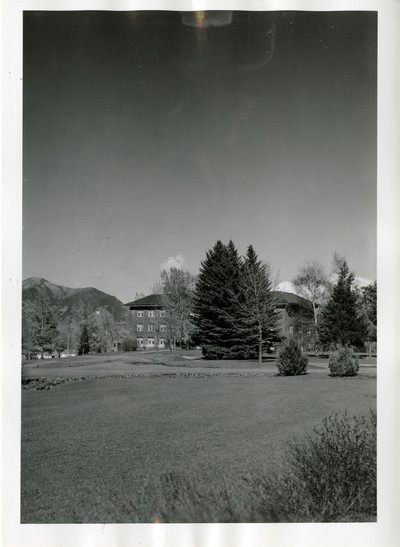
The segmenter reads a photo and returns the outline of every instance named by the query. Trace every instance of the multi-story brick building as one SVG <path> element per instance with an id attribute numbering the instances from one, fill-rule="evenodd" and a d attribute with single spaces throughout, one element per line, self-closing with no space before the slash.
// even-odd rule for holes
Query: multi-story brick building
<path id="1" fill-rule="evenodd" d="M 146 348 L 150 349 L 159 348 L 165 348 L 167 345 L 167 326 L 164 308 L 162 302 L 162 298 L 160 294 L 152 294 L 126 304 L 130 311 L 131 316 L 130 323 L 133 330 L 133 334 L 138 340 L 139 348 Z M 284 337 L 291 336 L 295 336 L 306 350 L 308 343 L 310 326 L 313 316 L 311 303 L 307 300 L 294 294 L 290 293 L 278 291 L 274 293 L 276 310 L 278 317 L 278 327 L 281 333 Z"/>
<path id="2" fill-rule="evenodd" d="M 314 330 L 312 325 L 314 320 L 312 305 L 310 301 L 295 294 L 281 291 L 274 292 L 276 312 L 278 317 L 278 327 L 281 335 L 284 337 L 292 336 L 296 338 L 298 342 L 304 350 L 308 350 L 313 343 Z"/>
<path id="3" fill-rule="evenodd" d="M 167 325 L 165 321 L 165 312 L 162 303 L 161 295 L 157 294 L 151 294 L 151 295 L 141 298 L 126 304 L 130 311 L 131 316 L 130 320 L 135 336 L 138 341 L 139 348 L 146 348 L 150 349 L 159 348 L 165 348 L 167 344 Z"/>

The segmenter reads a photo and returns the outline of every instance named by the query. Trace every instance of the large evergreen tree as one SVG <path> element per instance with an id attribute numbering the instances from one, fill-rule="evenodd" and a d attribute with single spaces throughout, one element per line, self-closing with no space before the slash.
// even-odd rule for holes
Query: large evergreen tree
<path id="1" fill-rule="evenodd" d="M 206 253 L 206 257 L 201 265 L 195 291 L 194 302 L 194 322 L 196 328 L 194 338 L 202 347 L 205 358 L 213 359 L 232 358 L 239 355 L 241 342 L 237 327 L 238 312 L 235 298 L 239 293 L 241 266 L 241 261 L 234 244 L 231 240 L 228 245 L 224 245 L 221 241 L 217 241 L 213 248 Z"/>
<path id="2" fill-rule="evenodd" d="M 263 353 L 272 341 L 276 341 L 276 322 L 268 267 L 259 260 L 253 248 L 250 246 L 244 259 L 240 257 L 232 240 L 227 246 L 218 241 L 202 263 L 195 292 L 194 320 L 196 327 L 195 339 L 202 347 L 204 356 L 209 359 L 220 358 L 224 359 L 235 358 L 262 358 Z"/>
<path id="3" fill-rule="evenodd" d="M 354 275 L 349 269 L 345 259 L 338 265 L 338 280 L 332 291 L 331 297 L 322 313 L 322 319 L 319 326 L 319 333 L 320 339 L 323 345 L 327 346 L 331 344 L 338 345 L 349 345 L 362 349 L 365 337 L 365 323 L 357 312 L 357 295 L 353 287 Z"/>
<path id="4" fill-rule="evenodd" d="M 264 351 L 268 351 L 272 344 L 278 341 L 276 324 L 277 322 L 274 301 L 272 293 L 272 285 L 270 277 L 270 271 L 268 265 L 260 261 L 252 246 L 249 246 L 242 267 L 240 285 L 240 293 L 237 299 L 237 305 L 240 313 L 239 317 L 238 328 L 242 335 L 243 352 L 245 357 L 258 357 L 259 362 L 261 362 Z"/>

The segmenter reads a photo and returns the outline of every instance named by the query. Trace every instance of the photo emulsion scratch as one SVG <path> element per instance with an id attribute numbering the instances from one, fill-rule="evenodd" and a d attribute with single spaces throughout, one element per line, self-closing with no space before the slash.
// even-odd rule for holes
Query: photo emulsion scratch
<path id="1" fill-rule="evenodd" d="M 377 13 L 372 11 L 31 11 L 23 13 L 23 221 L 21 468 L 20 519 L 22 524 L 103 523 L 362 523 L 377 521 L 376 406 L 377 352 Z"/>

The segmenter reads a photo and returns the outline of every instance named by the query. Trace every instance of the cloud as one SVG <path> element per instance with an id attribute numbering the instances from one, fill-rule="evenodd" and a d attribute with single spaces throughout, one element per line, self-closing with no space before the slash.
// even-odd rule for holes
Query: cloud
<path id="1" fill-rule="evenodd" d="M 291 293 L 301 296 L 298 291 L 294 285 L 291 281 L 282 281 L 277 285 L 276 290 L 279 291 Z M 354 285 L 360 288 L 370 285 L 373 281 L 367 278 L 356 276 L 354 280 Z M 334 285 L 337 283 L 338 278 L 338 274 L 333 274 L 329 277 L 329 281 Z"/>
<path id="2" fill-rule="evenodd" d="M 279 291 L 291 293 L 295 294 L 299 294 L 298 293 L 294 285 L 291 281 L 282 281 L 276 286 L 276 290 Z"/>
<path id="3" fill-rule="evenodd" d="M 180 253 L 179 253 L 175 256 L 169 257 L 164 260 L 160 266 L 160 269 L 169 271 L 172 268 L 183 269 L 186 265 L 185 260 L 182 254 Z"/>
<path id="4" fill-rule="evenodd" d="M 367 286 L 373 283 L 373 282 L 371 279 L 363 277 L 357 276 L 355 278 L 355 283 L 358 287 L 362 288 Z"/>
<path id="5" fill-rule="evenodd" d="M 355 276 L 354 281 L 354 285 L 359 288 L 362 288 L 367 286 L 373 283 L 371 279 L 359 276 Z M 329 279 L 331 283 L 336 284 L 338 279 L 338 274 L 335 273 L 330 276 Z"/>

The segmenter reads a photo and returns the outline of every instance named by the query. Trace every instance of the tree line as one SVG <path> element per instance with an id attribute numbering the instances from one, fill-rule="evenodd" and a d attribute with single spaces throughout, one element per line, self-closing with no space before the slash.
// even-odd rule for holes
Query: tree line
<path id="1" fill-rule="evenodd" d="M 377 285 L 376 281 L 360 289 L 355 283 L 355 275 L 350 269 L 345 258 L 335 253 L 333 257 L 333 279 L 327 275 L 323 267 L 316 262 L 308 263 L 300 270 L 293 282 L 299 294 L 308 300 L 312 309 L 313 319 L 311 342 L 312 349 L 316 350 L 333 349 L 338 346 L 350 346 L 362 352 L 367 344 L 370 355 L 372 351 L 372 345 L 377 339 Z"/>
<path id="2" fill-rule="evenodd" d="M 269 265 L 259 259 L 253 247 L 249 246 L 244 257 L 239 256 L 238 250 L 231 240 L 227 245 L 219 241 L 208 251 L 197 276 L 175 269 L 162 273 L 160 286 L 163 294 L 163 304 L 166 310 L 169 335 L 181 346 L 189 340 L 201 346 L 204 357 L 210 359 L 257 358 L 260 362 L 263 356 L 283 341 L 279 327 L 279 318 L 276 312 L 276 294 Z M 286 309 L 288 314 L 293 314 L 294 335 L 302 349 L 313 351 L 332 350 L 339 346 L 350 346 L 364 352 L 366 344 L 370 354 L 377 335 L 377 286 L 376 281 L 361 289 L 356 286 L 354 273 L 350 269 L 345 258 L 335 253 L 333 259 L 333 277 L 328 275 L 319 263 L 311 262 L 302 267 L 293 281 L 297 293 L 305 299 L 305 305 L 309 307 L 309 315 L 296 315 L 289 304 Z M 307 344 L 303 343 L 306 336 Z"/>
<path id="3" fill-rule="evenodd" d="M 241 256 L 232 240 L 227 244 L 219 241 L 207 252 L 197 275 L 175 268 L 162 272 L 154 292 L 160 293 L 165 312 L 168 346 L 181 349 L 191 344 L 201 346 L 205 359 L 262 359 L 264 355 L 272 351 L 283 340 L 280 333 L 279 316 L 276 312 L 276 293 L 270 265 L 259 259 L 252 245 L 248 247 L 245 255 Z M 342 345 L 362 350 L 368 345 L 370 354 L 377 332 L 377 286 L 375 282 L 361 289 L 356 286 L 354 274 L 350 269 L 345 258 L 334 254 L 334 278 L 328 276 L 323 267 L 315 262 L 308 263 L 300 269 L 293 282 L 297 292 L 309 307 L 309 315 L 303 316 L 292 313 L 293 335 L 304 350 L 320 351 Z M 22 313 L 22 351 L 29 358 L 47 352 L 60 354 L 66 350 L 80 354 L 111 351 L 115 342 L 124 344 L 123 349 L 132 350 L 138 347 L 131 317 L 128 311 L 124 321 L 118 323 L 106 308 L 94 309 L 82 301 L 74 306 L 67 317 L 63 317 L 62 311 L 42 297 L 35 301 L 24 301 Z M 289 305 L 286 312 L 291 313 Z"/>
<path id="4" fill-rule="evenodd" d="M 120 322 L 115 320 L 113 314 L 105 307 L 94 309 L 91 305 L 81 301 L 74 305 L 67 317 L 63 317 L 63 311 L 59 306 L 51 304 L 48 298 L 40 296 L 36 299 L 24 301 L 22 309 L 22 351 L 28 359 L 40 355 L 43 359 L 44 353 L 56 354 L 59 358 L 63 352 L 82 354 L 106 352 L 112 350 L 114 344 L 129 337 L 129 322 Z"/>

